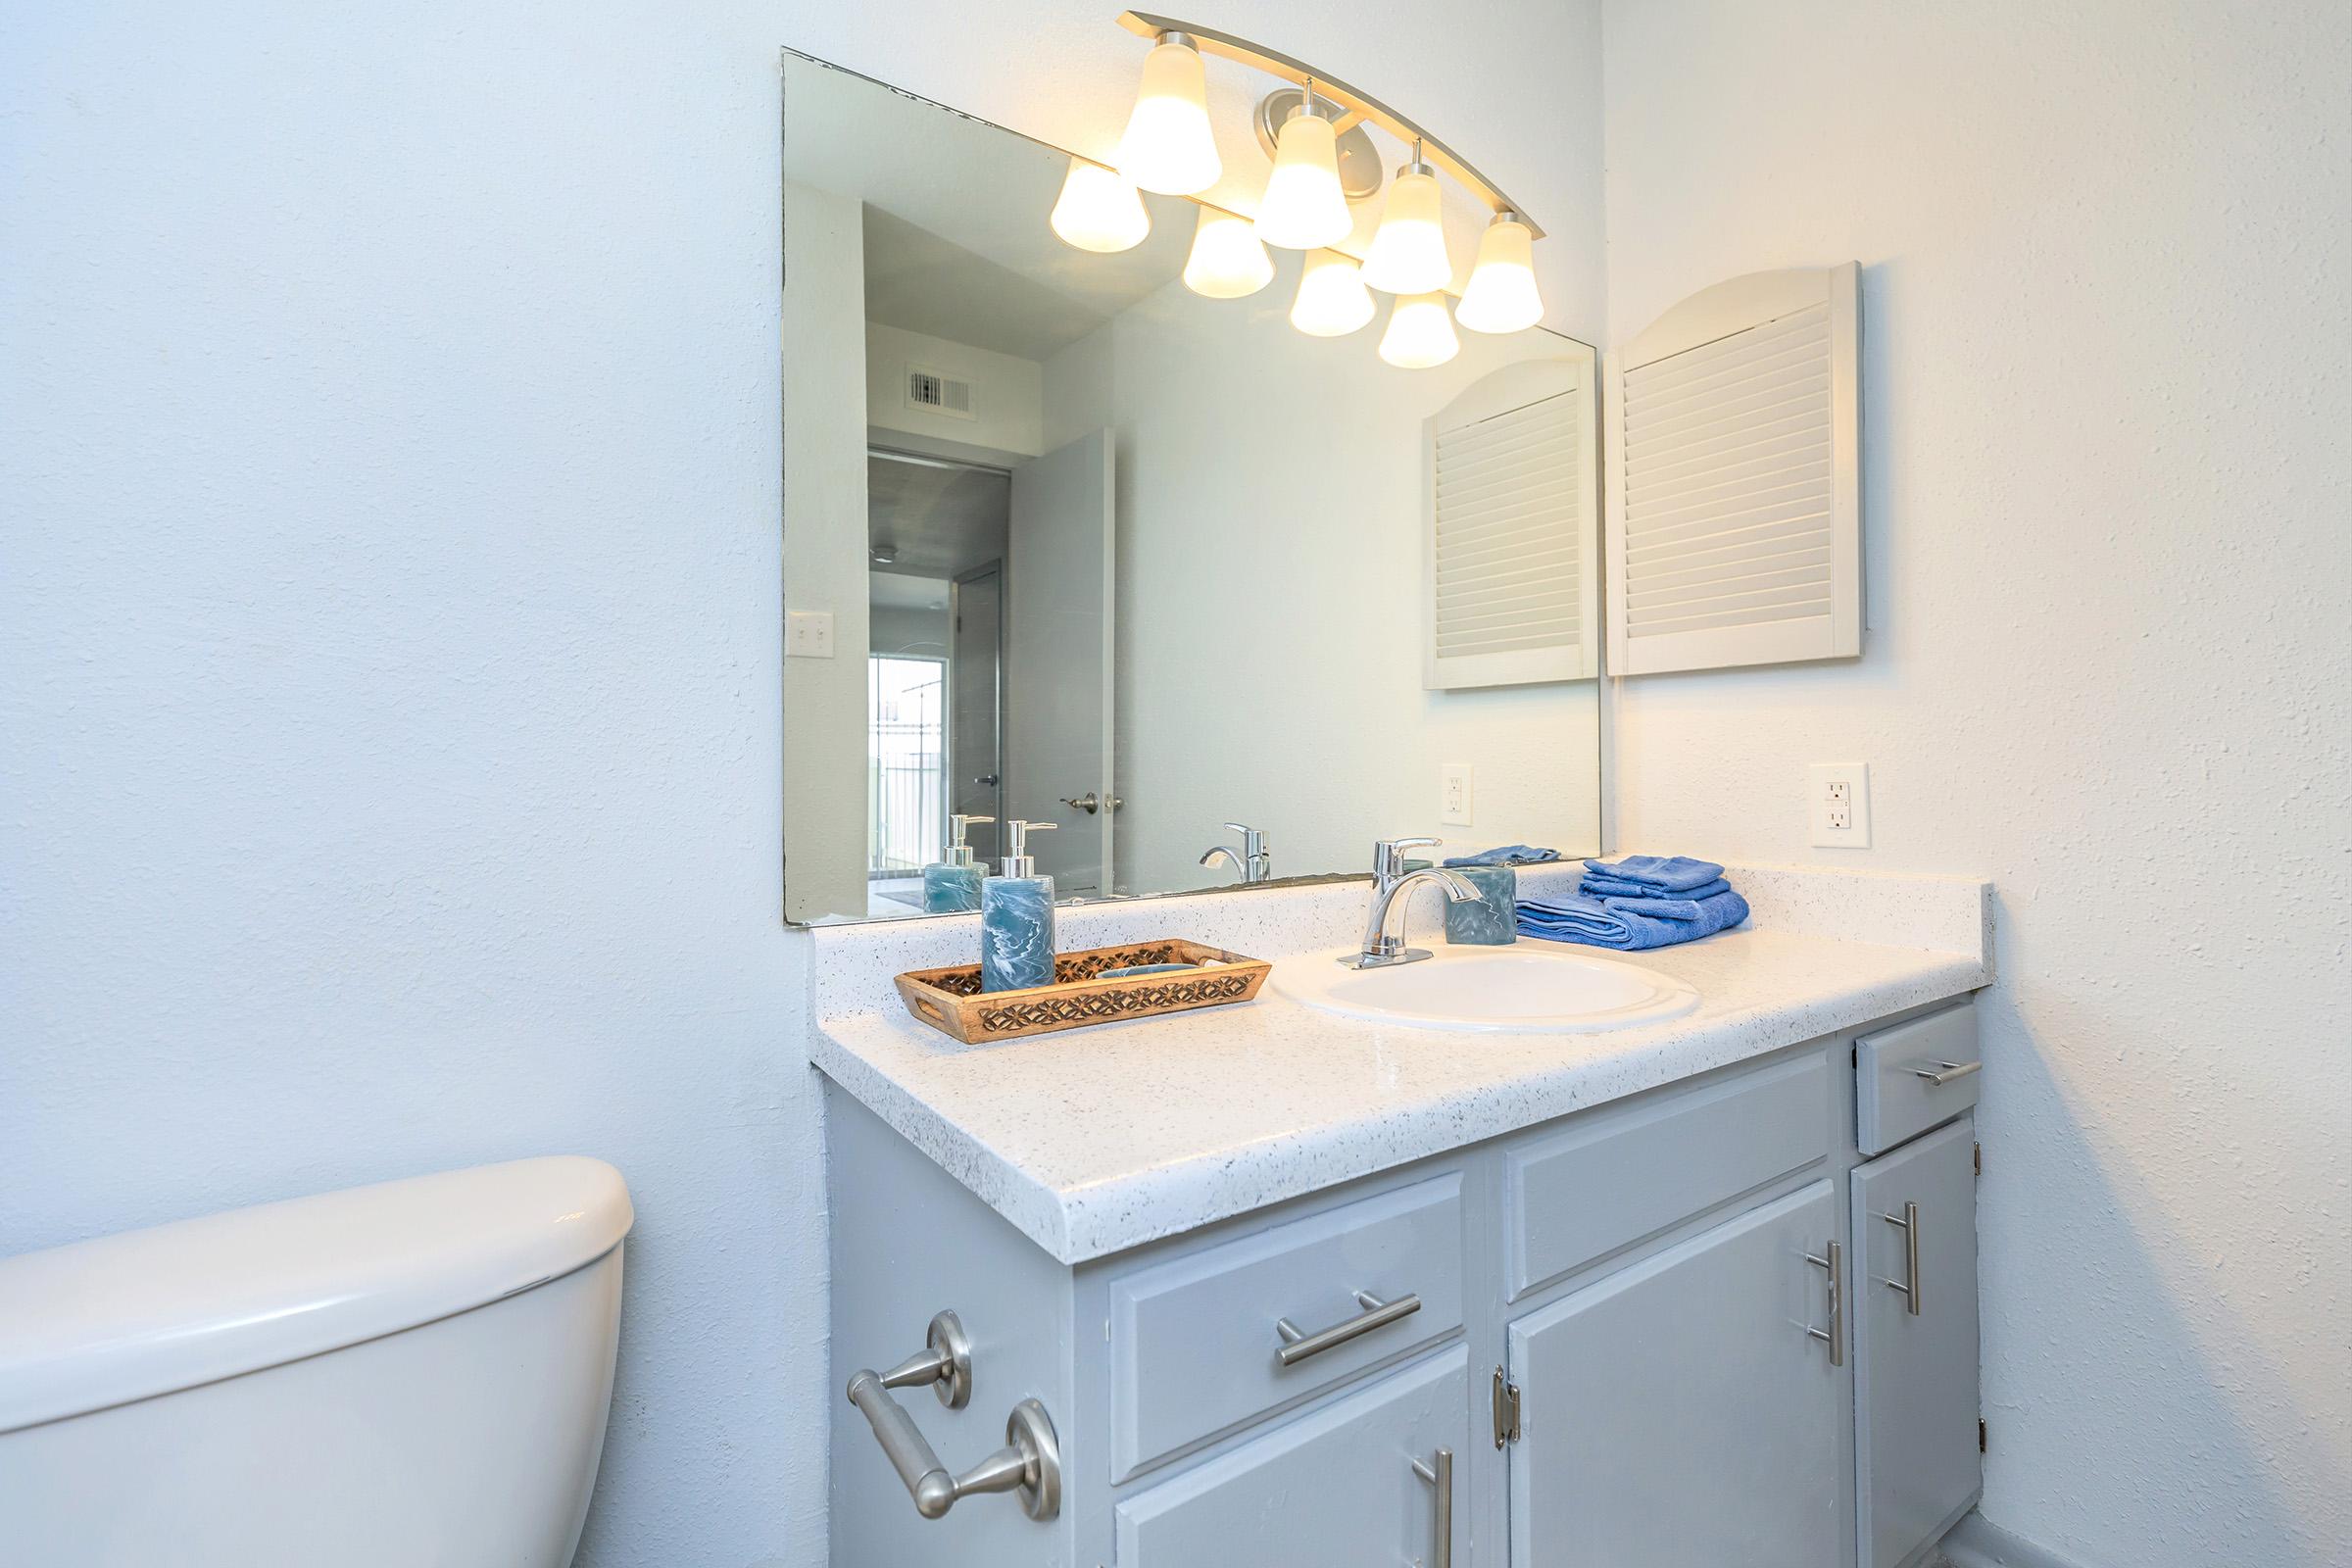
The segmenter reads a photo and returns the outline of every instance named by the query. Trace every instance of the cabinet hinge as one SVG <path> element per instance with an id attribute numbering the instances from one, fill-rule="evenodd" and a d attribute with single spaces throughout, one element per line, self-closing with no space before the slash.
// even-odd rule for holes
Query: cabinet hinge
<path id="1" fill-rule="evenodd" d="M 1521 1434 L 1521 1392 L 1518 1386 L 1508 1381 L 1503 1368 L 1497 1366 L 1493 1375 L 1493 1393 L 1492 1405 L 1494 1446 L 1500 1450 L 1507 1443 L 1519 1441 Z"/>
<path id="2" fill-rule="evenodd" d="M 1978 1443 L 1980 1453 L 1987 1452 L 1987 1429 L 1985 1421 L 1980 1418 L 1977 1424 L 1978 1432 Z"/>
<path id="3" fill-rule="evenodd" d="M 1974 1143 L 1972 1147 L 1972 1163 L 1974 1174 L 1981 1176 L 1983 1168 L 1982 1147 L 1980 1143 Z"/>

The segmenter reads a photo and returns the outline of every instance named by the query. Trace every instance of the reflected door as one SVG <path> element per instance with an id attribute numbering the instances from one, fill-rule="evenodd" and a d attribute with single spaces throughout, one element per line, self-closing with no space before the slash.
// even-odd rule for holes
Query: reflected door
<path id="1" fill-rule="evenodd" d="M 1004 642 L 1004 803 L 1006 814 L 1056 825 L 1030 842 L 1039 870 L 1053 876 L 1061 897 L 1097 897 L 1111 886 L 1113 812 L 1111 808 L 1113 578 L 1113 449 L 1108 431 L 1099 429 L 1014 468 L 1011 476 Z"/>
<path id="2" fill-rule="evenodd" d="M 1002 563 L 993 563 L 955 578 L 951 600 L 950 719 L 951 737 L 949 764 L 951 811 L 997 820 L 968 829 L 967 843 L 992 874 L 1001 856 L 1000 825 L 1004 815 L 1002 785 L 1004 582 Z"/>

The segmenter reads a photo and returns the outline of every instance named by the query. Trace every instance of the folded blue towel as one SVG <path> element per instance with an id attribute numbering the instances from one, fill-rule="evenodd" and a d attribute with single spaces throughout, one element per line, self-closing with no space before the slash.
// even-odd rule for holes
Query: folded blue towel
<path id="1" fill-rule="evenodd" d="M 1559 860 L 1560 855 L 1556 849 L 1543 848 L 1521 844 L 1501 847 L 1478 854 L 1447 858 L 1441 863 L 1447 867 L 1482 865 L 1512 865 L 1537 864 Z"/>
<path id="2" fill-rule="evenodd" d="M 1615 888 L 1591 886 L 1595 882 L 1636 886 L 1643 892 L 1628 896 L 1688 896 L 1724 876 L 1723 865 L 1684 857 L 1630 856 L 1617 862 L 1588 858 L 1585 892 L 1614 893 Z"/>
<path id="3" fill-rule="evenodd" d="M 1699 900 L 1592 898 L 1581 895 L 1543 901 L 1522 900 L 1519 905 L 1517 924 L 1520 934 L 1538 939 L 1596 946 L 1621 951 L 1642 951 L 1695 940 L 1738 925 L 1749 915 L 1749 906 L 1737 892 L 1728 891 Z"/>
<path id="4" fill-rule="evenodd" d="M 1585 895 L 1603 898 L 1636 899 L 1672 898 L 1682 900 L 1701 900 L 1732 891 L 1730 882 L 1722 878 L 1686 892 L 1666 894 L 1649 885 L 1588 874 L 1581 881 L 1578 891 Z"/>

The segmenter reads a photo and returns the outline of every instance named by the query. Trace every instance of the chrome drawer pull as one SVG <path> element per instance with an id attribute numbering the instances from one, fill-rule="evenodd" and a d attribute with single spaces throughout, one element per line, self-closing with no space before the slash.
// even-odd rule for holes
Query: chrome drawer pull
<path id="1" fill-rule="evenodd" d="M 1274 1328 L 1284 1343 L 1277 1351 L 1279 1362 L 1287 1368 L 1420 1310 L 1421 1300 L 1417 1295 L 1408 1295 L 1392 1301 L 1385 1301 L 1364 1291 L 1355 1291 L 1352 1297 L 1365 1310 L 1357 1316 L 1308 1336 L 1286 1318 L 1277 1318 Z"/>
<path id="2" fill-rule="evenodd" d="M 1908 1314 L 1915 1316 L 1921 1315 L 1919 1216 L 1917 1202 L 1906 1202 L 1901 1216 L 1881 1212 L 1879 1218 L 1905 1231 L 1906 1256 L 1906 1281 L 1885 1279 L 1881 1282 L 1906 1296 Z"/>
<path id="3" fill-rule="evenodd" d="M 1411 1461 L 1414 1474 L 1433 1486 L 1435 1493 L 1435 1551 L 1429 1562 L 1429 1568 L 1452 1568 L 1452 1488 L 1453 1454 L 1449 1448 L 1440 1447 L 1435 1451 L 1433 1467 L 1417 1459 Z"/>
<path id="4" fill-rule="evenodd" d="M 1933 1087 L 1940 1087 L 1982 1071 L 1983 1065 L 1981 1060 L 1959 1063 L 1941 1060 L 1935 1064 L 1940 1071 L 1918 1067 L 1909 1069 L 1913 1075 L 1926 1081 Z"/>
<path id="5" fill-rule="evenodd" d="M 1827 1330 L 1806 1326 L 1808 1337 L 1824 1341 L 1829 1345 L 1831 1365 L 1843 1366 L 1843 1346 L 1844 1298 L 1841 1244 L 1833 1240 L 1826 1245 L 1827 1257 L 1806 1253 L 1806 1262 L 1825 1270 L 1828 1277 L 1828 1302 L 1830 1325 Z"/>

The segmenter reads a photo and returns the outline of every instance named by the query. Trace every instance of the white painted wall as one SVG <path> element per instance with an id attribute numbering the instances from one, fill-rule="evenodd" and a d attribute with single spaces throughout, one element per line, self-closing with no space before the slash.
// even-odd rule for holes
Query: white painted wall
<path id="1" fill-rule="evenodd" d="M 1986 873 L 1997 888 L 2000 983 L 1987 997 L 1982 1224 L 1987 1517 L 2087 1565 L 2320 1568 L 2352 1554 L 2352 1096 L 2345 1070 L 2352 1003 L 2347 617 L 2352 222 L 2352 12 L 2334 0 L 2216 8 L 2005 0 L 1963 7 L 1641 0 L 1607 8 L 1609 312 L 1619 341 L 1694 289 L 1744 270 L 1859 259 L 1864 268 L 1865 495 L 1874 632 L 1858 663 L 1627 681 L 1619 710 L 1619 803 L 1625 843 L 1752 859 Z M 1801 791 L 1807 760 L 1870 760 L 1876 848 L 1863 853 L 1809 850 Z"/>
<path id="2" fill-rule="evenodd" d="M 803 1055 L 807 943 L 781 931 L 777 44 L 788 43 L 1022 129 L 1107 153 L 1125 121 L 1141 51 L 1096 3 L 632 6 L 598 0 L 358 10 L 241 0 L 202 7 L 93 0 L 15 15 L 0 61 L 0 364 L 8 368 L 0 489 L 10 500 L 0 600 L 0 1248 L 15 1250 L 346 1183 L 559 1149 L 611 1156 L 638 1200 L 615 1414 L 581 1562 L 795 1566 L 823 1560 L 823 1425 L 829 1415 L 818 1137 Z M 1249 0 L 1222 19 L 1426 116 L 1554 228 L 1539 255 L 1559 325 L 1591 336 L 1600 315 L 1597 4 L 1497 6 L 1456 23 L 1460 47 L 1412 47 L 1429 17 L 1401 0 Z"/>
<path id="3" fill-rule="evenodd" d="M 894 432 L 1032 457 L 1042 454 L 1042 367 L 1036 362 L 869 320 L 865 325 L 867 419 L 876 440 L 888 442 Z M 906 406 L 904 393 L 906 370 L 914 365 L 974 383 L 974 418 L 967 419 Z"/>

